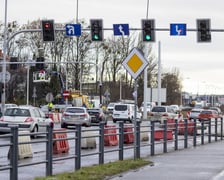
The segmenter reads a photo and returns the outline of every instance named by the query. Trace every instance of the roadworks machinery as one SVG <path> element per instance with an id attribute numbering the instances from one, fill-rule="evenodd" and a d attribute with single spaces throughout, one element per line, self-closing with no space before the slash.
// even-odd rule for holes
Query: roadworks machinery
<path id="1" fill-rule="evenodd" d="M 85 107 L 89 108 L 89 103 L 90 105 L 89 100 L 89 96 L 87 95 L 80 94 L 80 92 L 76 90 L 72 90 L 71 92 L 72 102 L 73 106 L 77 106 L 77 107 L 81 106 L 85 106 Z"/>

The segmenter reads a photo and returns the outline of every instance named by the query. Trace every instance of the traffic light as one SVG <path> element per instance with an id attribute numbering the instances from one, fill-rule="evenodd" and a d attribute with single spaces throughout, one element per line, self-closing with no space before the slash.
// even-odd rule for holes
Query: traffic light
<path id="1" fill-rule="evenodd" d="M 197 22 L 197 41 L 200 42 L 211 42 L 211 38 L 210 23 L 210 19 L 198 19 Z"/>
<path id="2" fill-rule="evenodd" d="M 142 40 L 146 42 L 155 42 L 155 21 L 152 19 L 143 19 L 142 22 Z"/>
<path id="3" fill-rule="evenodd" d="M 102 41 L 103 39 L 103 21 L 100 19 L 93 19 L 91 20 L 90 21 L 91 33 L 91 37 L 92 41 Z"/>
<path id="4" fill-rule="evenodd" d="M 36 60 L 37 64 L 36 62 L 36 66 L 37 70 L 43 70 L 44 68 L 44 57 L 38 57 Z M 41 62 L 42 62 L 42 63 L 41 64 Z"/>
<path id="5" fill-rule="evenodd" d="M 42 20 L 42 31 L 43 41 L 46 42 L 50 42 L 55 40 L 55 35 L 54 24 L 54 20 Z"/>

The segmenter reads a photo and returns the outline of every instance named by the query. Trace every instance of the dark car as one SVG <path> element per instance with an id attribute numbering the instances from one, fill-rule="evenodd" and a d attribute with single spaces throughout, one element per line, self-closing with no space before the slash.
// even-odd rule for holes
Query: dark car
<path id="1" fill-rule="evenodd" d="M 100 108 L 91 108 L 87 109 L 87 110 L 91 118 L 91 123 L 99 123 L 103 122 L 103 123 L 107 124 L 107 120 L 105 115 L 102 109 Z"/>

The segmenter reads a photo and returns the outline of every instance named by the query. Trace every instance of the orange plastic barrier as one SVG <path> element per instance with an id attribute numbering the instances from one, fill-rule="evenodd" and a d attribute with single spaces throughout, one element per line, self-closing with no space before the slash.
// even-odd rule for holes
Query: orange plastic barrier
<path id="1" fill-rule="evenodd" d="M 63 114 L 59 113 L 49 112 L 50 113 L 46 113 L 45 115 L 52 119 L 54 123 L 60 123 L 61 119 L 61 115 Z"/>
<path id="2" fill-rule="evenodd" d="M 58 130 L 54 130 L 53 137 L 53 138 L 57 140 L 57 141 L 54 141 L 53 146 L 53 154 L 57 154 L 66 153 L 69 151 L 69 144 L 67 139 L 65 139 L 63 138 L 67 138 L 67 133 L 65 132 L 66 133 L 60 132 L 56 133 L 55 131 L 64 131 L 67 129 L 56 129 Z M 63 139 L 64 140 L 58 140 L 59 139 Z"/>
<path id="3" fill-rule="evenodd" d="M 188 133 L 189 135 L 193 135 L 194 131 L 194 122 L 190 121 L 188 121 Z"/>
<path id="4" fill-rule="evenodd" d="M 116 133 L 116 126 L 114 125 L 111 126 L 105 125 L 104 134 L 105 135 L 104 138 L 104 145 L 107 146 L 114 146 L 118 145 L 118 141 Z M 106 129 L 106 128 L 110 128 L 111 129 Z M 111 135 L 106 135 L 109 134 Z"/>
<path id="5" fill-rule="evenodd" d="M 185 129 L 185 124 L 184 120 L 182 120 L 178 122 L 178 134 L 180 135 L 184 135 Z M 189 135 L 193 135 L 194 131 L 194 122 L 193 122 L 189 120 L 188 121 L 188 127 L 187 131 Z"/>
<path id="6" fill-rule="evenodd" d="M 162 140 L 164 136 L 164 130 L 155 130 L 154 133 L 154 139 L 155 141 Z M 172 140 L 173 138 L 172 130 L 167 130 L 167 140 Z"/>
<path id="7" fill-rule="evenodd" d="M 168 129 L 175 129 L 175 120 L 173 119 L 167 119 L 167 125 Z"/>
<path id="8" fill-rule="evenodd" d="M 124 130 L 124 143 L 129 144 L 134 142 L 134 135 L 132 126 L 125 125 Z"/>

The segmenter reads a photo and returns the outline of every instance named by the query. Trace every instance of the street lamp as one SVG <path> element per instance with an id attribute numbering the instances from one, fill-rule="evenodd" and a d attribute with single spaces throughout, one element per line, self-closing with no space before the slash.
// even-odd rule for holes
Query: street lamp
<path id="1" fill-rule="evenodd" d="M 180 105 L 185 105 L 185 99 L 187 91 L 186 86 L 186 85 L 184 82 L 185 85 L 183 85 L 183 91 L 181 87 L 181 92 L 180 95 L 181 93 L 180 101 Z M 188 80 L 191 78 L 187 77 L 183 79 L 183 81 Z M 184 93 L 183 94 L 183 92 L 184 92 Z"/>

